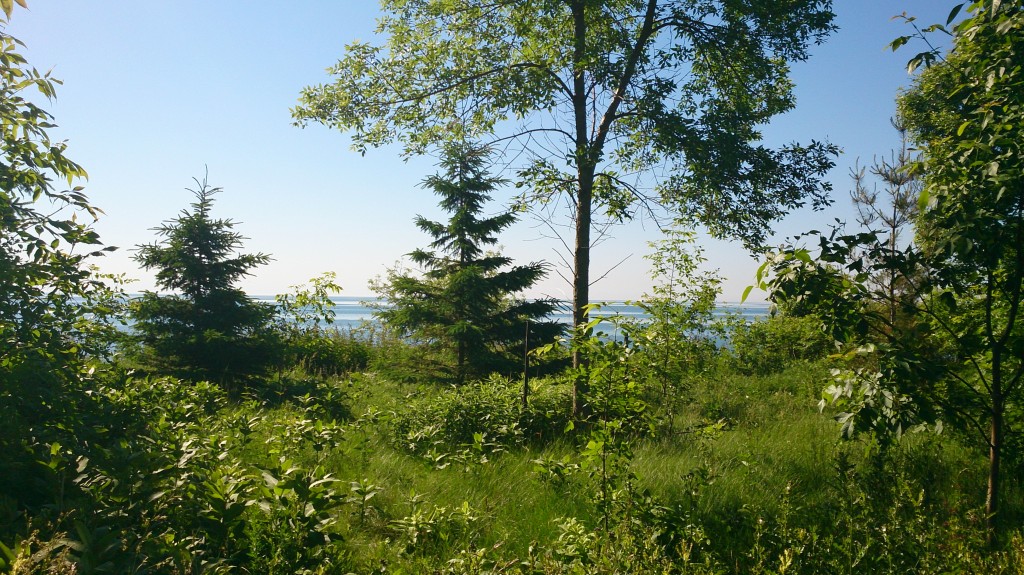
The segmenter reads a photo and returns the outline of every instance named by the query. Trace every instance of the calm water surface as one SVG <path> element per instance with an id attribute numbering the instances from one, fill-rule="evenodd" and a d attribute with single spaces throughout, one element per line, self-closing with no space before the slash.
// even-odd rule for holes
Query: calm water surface
<path id="1" fill-rule="evenodd" d="M 378 301 L 372 298 L 346 296 L 331 298 L 334 303 L 335 319 L 334 326 L 344 331 L 350 328 L 357 328 L 365 322 L 374 322 L 373 314 L 374 310 L 371 304 Z M 749 321 L 758 318 L 767 317 L 769 310 L 769 303 L 731 303 L 726 302 L 718 304 L 714 313 L 718 318 L 728 315 L 737 315 Z M 620 302 L 593 302 L 601 304 L 601 308 L 594 314 L 601 317 L 619 316 L 630 318 L 644 319 L 646 315 L 639 307 Z M 572 323 L 572 314 L 568 302 L 564 302 L 551 318 L 568 326 Z M 273 297 L 255 296 L 256 300 L 271 303 L 275 302 Z"/>

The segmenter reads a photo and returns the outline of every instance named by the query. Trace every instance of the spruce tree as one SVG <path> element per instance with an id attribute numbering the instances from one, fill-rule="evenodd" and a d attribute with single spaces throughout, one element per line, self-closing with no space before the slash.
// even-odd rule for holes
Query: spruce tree
<path id="1" fill-rule="evenodd" d="M 448 222 L 435 222 L 418 215 L 415 224 L 434 239 L 428 249 L 417 249 L 408 255 L 424 272 L 420 275 L 397 271 L 390 274 L 386 283 L 378 288 L 390 305 L 376 313 L 382 321 L 427 349 L 441 351 L 447 377 L 459 383 L 494 372 L 511 373 L 520 369 L 528 329 L 530 345 L 550 344 L 560 332 L 560 325 L 545 319 L 557 306 L 552 299 L 527 300 L 514 298 L 546 275 L 545 266 L 541 263 L 510 267 L 512 259 L 486 250 L 497 243 L 497 234 L 516 221 L 515 213 L 507 212 L 491 217 L 481 216 L 492 190 L 504 182 L 486 173 L 487 150 L 462 143 L 446 149 L 441 162 L 443 173 L 428 177 L 423 184 L 441 197 L 439 204 L 451 216 Z"/>
<path id="2" fill-rule="evenodd" d="M 223 190 L 209 187 L 205 179 L 192 192 L 196 198 L 191 210 L 183 210 L 178 217 L 154 229 L 162 239 L 156 243 L 139 246 L 134 258 L 145 270 L 156 270 L 157 286 L 174 293 L 166 296 L 146 291 L 133 305 L 134 326 L 143 350 L 143 359 L 159 371 L 190 378 L 213 381 L 230 388 L 236 383 L 265 373 L 271 362 L 270 320 L 273 316 L 273 307 L 253 300 L 235 285 L 238 280 L 250 274 L 252 269 L 269 261 L 269 256 L 262 253 L 238 254 L 245 238 L 234 230 L 235 221 L 215 218 L 211 215 L 213 196 Z"/>

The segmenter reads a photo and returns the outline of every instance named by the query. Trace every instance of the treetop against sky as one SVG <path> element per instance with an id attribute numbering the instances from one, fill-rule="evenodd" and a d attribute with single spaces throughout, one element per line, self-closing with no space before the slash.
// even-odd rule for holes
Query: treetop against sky
<path id="1" fill-rule="evenodd" d="M 324 271 L 335 270 L 348 295 L 369 295 L 366 282 L 428 239 L 410 223 L 414 215 L 442 218 L 432 194 L 419 183 L 436 169 L 436 157 L 402 158 L 398 146 L 367 151 L 365 156 L 350 151 L 348 137 L 320 126 L 293 128 L 290 112 L 302 87 L 327 81 L 325 70 L 340 58 L 347 43 L 373 40 L 378 8 L 374 2 L 307 2 L 283 7 L 239 2 L 107 3 L 101 11 L 86 3 L 65 0 L 30 4 L 30 10 L 16 10 L 6 30 L 26 43 L 29 62 L 65 81 L 48 107 L 60 127 L 52 133 L 69 141 L 68 155 L 90 172 L 86 189 L 94 203 L 107 213 L 96 226 L 104 242 L 122 248 L 102 261 L 103 269 L 139 279 L 132 291 L 154 288 L 154 278 L 131 261 L 132 248 L 151 239 L 151 228 L 175 216 L 190 197 L 185 189 L 208 165 L 210 184 L 226 189 L 216 208 L 218 216 L 237 220 L 248 251 L 270 253 L 275 259 L 242 284 L 251 294 L 277 294 Z M 848 172 L 859 157 L 862 165 L 899 144 L 889 122 L 898 88 L 908 84 L 904 54 L 888 52 L 886 44 L 909 29 L 890 17 L 905 11 L 927 24 L 946 20 L 950 5 L 932 0 L 874 1 L 835 3 L 837 30 L 824 45 L 812 47 L 810 60 L 793 65 L 796 109 L 774 120 L 763 131 L 766 146 L 775 147 L 822 138 L 844 149 L 828 178 L 834 185 L 835 206 L 826 212 L 799 211 L 778 224 L 771 244 L 810 228 L 823 228 L 836 217 L 853 223 Z M 611 230 L 611 237 L 593 249 L 592 278 L 608 275 L 592 286 L 593 299 L 637 298 L 650 287 L 646 264 L 647 242 L 661 237 L 655 223 L 644 217 Z M 548 226 L 526 216 L 501 236 L 504 254 L 522 262 L 544 259 L 557 264 L 566 254 Z M 722 299 L 736 301 L 758 265 L 738 244 L 707 241 L 709 261 L 727 278 Z M 573 292 L 557 274 L 552 274 L 531 293 L 567 299 Z M 494 214 L 516 193 L 511 187 L 495 194 Z M 557 229 L 571 242 L 572 230 Z"/>

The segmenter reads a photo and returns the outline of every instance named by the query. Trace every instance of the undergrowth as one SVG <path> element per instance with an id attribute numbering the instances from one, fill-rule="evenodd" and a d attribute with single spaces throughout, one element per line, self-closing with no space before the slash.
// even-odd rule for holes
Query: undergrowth
<path id="1" fill-rule="evenodd" d="M 841 443 L 829 413 L 819 413 L 816 388 L 827 368 L 816 362 L 797 362 L 769 375 L 741 374 L 719 365 L 715 376 L 691 380 L 689 396 L 672 406 L 670 422 L 644 390 L 628 359 L 634 351 L 609 342 L 596 358 L 609 366 L 591 381 L 595 416 L 587 425 L 569 429 L 570 378 L 535 380 L 525 409 L 521 401 L 521 383 L 497 377 L 457 388 L 394 382 L 368 372 L 332 379 L 296 374 L 234 402 L 217 386 L 112 372 L 96 380 L 64 441 L 35 445 L 37 505 L 8 494 L 1 500 L 0 559 L 5 573 L 217 573 L 241 570 L 263 573 L 933 573 L 960 572 L 1020 573 L 1024 552 L 1020 531 L 1011 531 L 999 551 L 986 548 L 980 485 L 985 463 L 958 435 L 910 435 L 885 451 L 869 439 Z M 642 420 L 645 432 L 629 431 Z"/>

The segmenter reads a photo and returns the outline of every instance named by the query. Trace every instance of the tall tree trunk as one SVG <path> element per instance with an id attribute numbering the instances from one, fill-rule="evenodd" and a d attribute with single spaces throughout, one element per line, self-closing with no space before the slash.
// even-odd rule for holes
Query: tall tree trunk
<path id="1" fill-rule="evenodd" d="M 573 323 L 576 328 L 587 322 L 586 307 L 589 302 L 589 279 L 592 196 L 593 174 L 591 169 L 589 183 L 582 175 L 577 200 L 577 216 L 575 240 L 573 306 Z M 583 400 L 590 384 L 582 373 L 575 378 L 572 399 L 572 410 L 575 417 L 585 416 L 587 410 Z M 573 367 L 580 368 L 585 361 L 578 349 L 573 352 Z M 590 337 L 590 332 L 576 331 L 574 337 Z"/>
<path id="2" fill-rule="evenodd" d="M 585 14 L 585 0 L 573 0 L 571 6 L 574 36 L 573 60 L 574 64 L 573 99 L 575 142 L 575 158 L 577 171 L 576 210 L 576 224 L 574 248 L 573 291 L 573 323 L 575 328 L 586 322 L 586 306 L 589 302 L 590 239 L 594 172 L 587 118 L 587 94 L 585 74 L 587 28 Z M 572 398 L 572 409 L 574 418 L 579 418 L 585 411 L 583 399 L 588 387 L 587 378 L 582 374 L 577 376 L 574 382 Z M 585 360 L 576 349 L 573 353 L 573 366 L 579 369 Z M 574 337 L 585 337 L 590 334 L 574 332 Z"/>

